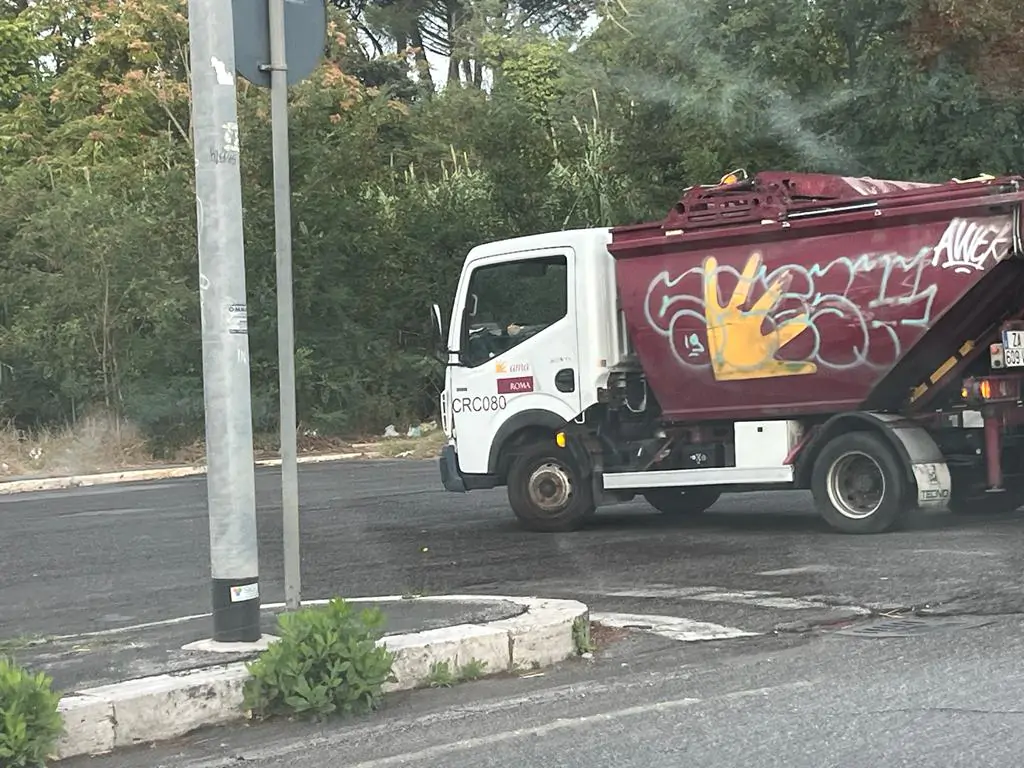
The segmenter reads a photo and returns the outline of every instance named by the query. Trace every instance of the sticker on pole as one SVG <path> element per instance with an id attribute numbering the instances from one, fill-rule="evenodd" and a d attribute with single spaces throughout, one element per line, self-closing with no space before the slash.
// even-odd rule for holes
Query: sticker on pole
<path id="1" fill-rule="evenodd" d="M 222 125 L 223 145 L 224 151 L 238 154 L 240 150 L 239 137 L 239 130 L 237 122 L 227 122 Z"/>
<path id="2" fill-rule="evenodd" d="M 258 599 L 259 595 L 259 587 L 257 582 L 248 584 L 235 586 L 230 587 L 230 597 L 232 603 L 248 601 Z"/>
<path id="3" fill-rule="evenodd" d="M 241 303 L 233 303 L 228 307 L 227 314 L 227 328 L 229 333 L 234 334 L 247 334 L 247 309 L 245 304 Z"/>

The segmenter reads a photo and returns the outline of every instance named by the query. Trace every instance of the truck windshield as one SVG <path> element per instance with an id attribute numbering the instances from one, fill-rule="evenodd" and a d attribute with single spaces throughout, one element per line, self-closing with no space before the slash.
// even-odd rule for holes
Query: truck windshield
<path id="1" fill-rule="evenodd" d="M 461 339 L 462 363 L 470 367 L 476 367 L 522 343 L 566 316 L 568 293 L 566 256 L 558 256 L 513 261 L 479 267 L 473 271 L 468 292 Z"/>

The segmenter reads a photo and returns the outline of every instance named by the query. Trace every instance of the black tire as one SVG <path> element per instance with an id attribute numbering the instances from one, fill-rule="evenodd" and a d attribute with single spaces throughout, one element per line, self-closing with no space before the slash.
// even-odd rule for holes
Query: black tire
<path id="1" fill-rule="evenodd" d="M 826 444 L 816 459 L 812 470 L 811 489 L 819 512 L 832 528 L 844 533 L 857 534 L 871 534 L 884 532 L 896 526 L 910 507 L 907 497 L 910 486 L 905 469 L 896 453 L 882 437 L 870 432 L 856 431 L 837 436 Z M 863 487 L 850 487 L 853 481 L 864 483 Z"/>
<path id="2" fill-rule="evenodd" d="M 559 448 L 552 443 L 542 443 L 526 447 L 514 461 L 508 474 L 507 490 L 510 506 L 521 524 L 528 530 L 545 533 L 574 531 L 582 527 L 595 508 L 591 478 L 578 469 L 569 450 Z M 547 507 L 544 503 L 545 499 L 551 503 Z"/>
<path id="3" fill-rule="evenodd" d="M 695 516 L 703 513 L 719 499 L 721 492 L 713 488 L 698 486 L 686 488 L 659 488 L 646 491 L 643 496 L 649 504 L 661 513 L 672 516 Z"/>

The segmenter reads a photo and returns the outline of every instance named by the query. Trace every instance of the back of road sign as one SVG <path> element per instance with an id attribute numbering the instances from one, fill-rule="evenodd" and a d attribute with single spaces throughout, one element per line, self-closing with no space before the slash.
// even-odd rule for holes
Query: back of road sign
<path id="1" fill-rule="evenodd" d="M 325 53 L 327 30 L 327 10 L 324 0 L 284 0 L 285 50 L 288 86 L 294 85 L 308 77 L 319 65 Z M 247 80 L 260 87 L 270 88 L 271 82 L 271 71 L 262 67 L 269 67 L 271 60 L 270 52 L 269 7 L 267 0 L 232 0 L 236 71 Z"/>

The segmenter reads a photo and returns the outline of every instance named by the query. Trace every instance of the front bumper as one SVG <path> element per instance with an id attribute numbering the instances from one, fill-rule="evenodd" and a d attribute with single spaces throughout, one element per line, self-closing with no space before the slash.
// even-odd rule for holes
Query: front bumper
<path id="1" fill-rule="evenodd" d="M 464 480 L 458 467 L 457 456 L 453 445 L 448 444 L 443 446 L 439 460 L 439 467 L 442 483 L 445 489 L 452 492 L 466 492 L 467 488 Z"/>
<path id="2" fill-rule="evenodd" d="M 489 474 L 463 474 L 459 468 L 456 451 L 453 445 L 448 444 L 443 447 L 439 460 L 439 467 L 442 483 L 447 491 L 463 493 L 472 490 L 482 490 L 494 488 L 499 485 L 497 476 Z"/>

